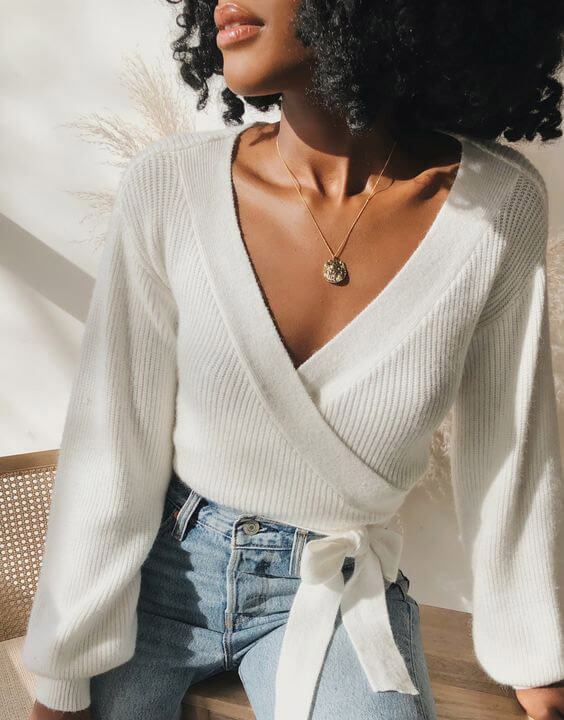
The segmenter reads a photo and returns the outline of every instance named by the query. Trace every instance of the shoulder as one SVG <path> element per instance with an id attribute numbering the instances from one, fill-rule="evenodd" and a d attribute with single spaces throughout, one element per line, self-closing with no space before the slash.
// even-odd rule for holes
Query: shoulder
<path id="1" fill-rule="evenodd" d="M 164 194 L 169 193 L 174 182 L 178 180 L 178 167 L 179 159 L 194 150 L 214 141 L 224 138 L 234 130 L 229 127 L 215 129 L 183 131 L 166 136 L 150 143 L 132 156 L 121 176 L 117 192 L 117 197 L 137 203 L 138 208 L 149 205 L 154 208 L 162 198 Z"/>
<path id="2" fill-rule="evenodd" d="M 189 232 L 189 209 L 185 202 L 185 192 L 179 159 L 199 147 L 223 137 L 233 130 L 221 128 L 217 130 L 178 132 L 151 142 L 132 156 L 122 173 L 116 193 L 111 221 L 116 228 L 127 228 L 127 232 L 121 241 L 143 258 L 146 267 L 152 269 L 166 284 L 168 248 L 173 243 L 179 227 Z M 205 162 L 208 155 L 204 153 L 199 155 Z M 200 168 L 202 177 L 206 177 L 205 168 Z"/>
<path id="3" fill-rule="evenodd" d="M 518 204 L 536 207 L 537 210 L 546 212 L 548 208 L 548 193 L 545 179 L 533 162 L 519 149 L 513 145 L 495 140 L 488 140 L 469 137 L 470 141 L 483 157 L 485 161 L 496 163 L 500 174 L 505 171 L 505 175 L 511 178 L 511 192 L 508 193 L 506 206 L 509 211 Z"/>
<path id="4" fill-rule="evenodd" d="M 495 273 L 487 302 L 482 313 L 480 324 L 484 325 L 499 315 L 511 299 L 519 296 L 532 280 L 539 267 L 545 263 L 549 232 L 547 184 L 537 167 L 517 148 L 497 142 L 480 140 L 474 141 L 484 154 L 496 164 L 496 173 L 509 180 L 504 201 L 493 219 L 492 232 L 488 234 L 488 259 L 494 258 Z"/>
<path id="5" fill-rule="evenodd" d="M 492 142 L 487 149 L 494 154 L 504 163 L 513 168 L 515 175 L 515 181 L 507 198 L 501 219 L 511 231 L 511 235 L 516 239 L 516 246 L 520 245 L 519 241 L 530 247 L 532 252 L 536 249 L 541 255 L 545 253 L 548 237 L 548 219 L 549 209 L 548 192 L 546 182 L 540 171 L 528 157 L 518 149 L 510 145 Z"/>
<path id="6" fill-rule="evenodd" d="M 157 158 L 161 158 L 173 156 L 177 156 L 193 148 L 204 145 L 224 137 L 235 131 L 230 127 L 223 127 L 214 129 L 202 130 L 195 130 L 178 132 L 162 138 L 150 143 L 133 157 L 130 162 L 131 167 L 148 162 Z"/>
<path id="7" fill-rule="evenodd" d="M 503 254 L 509 261 L 511 256 L 525 258 L 534 263 L 546 250 L 548 237 L 549 207 L 547 184 L 539 169 L 521 150 L 511 144 L 463 135 L 467 150 L 466 167 L 470 176 L 467 185 L 472 189 L 472 204 L 483 205 L 488 215 L 489 237 L 489 249 L 496 255 Z"/>

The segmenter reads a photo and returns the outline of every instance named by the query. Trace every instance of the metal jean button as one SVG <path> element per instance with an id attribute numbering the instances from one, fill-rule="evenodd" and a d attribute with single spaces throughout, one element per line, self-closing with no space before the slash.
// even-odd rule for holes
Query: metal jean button
<path id="1" fill-rule="evenodd" d="M 249 535 L 254 535 L 259 531 L 260 527 L 259 523 L 255 521 L 248 521 L 243 524 L 242 528 L 245 533 Z"/>

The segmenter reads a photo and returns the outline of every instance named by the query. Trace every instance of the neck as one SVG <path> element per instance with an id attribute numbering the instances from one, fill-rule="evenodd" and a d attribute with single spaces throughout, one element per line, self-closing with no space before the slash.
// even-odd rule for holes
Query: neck
<path id="1" fill-rule="evenodd" d="M 304 102 L 303 95 L 293 103 L 291 95 L 283 98 L 278 138 L 280 153 L 300 182 L 301 187 L 336 201 L 352 196 L 368 192 L 384 166 L 397 137 L 390 122 L 390 112 L 385 108 L 378 117 L 369 132 L 356 136 L 351 134 L 345 123 L 321 108 Z M 395 177 L 393 159 L 399 155 L 400 145 L 399 141 L 380 181 L 381 186 L 387 185 L 386 179 Z M 399 167 L 397 160 L 394 167 Z"/>

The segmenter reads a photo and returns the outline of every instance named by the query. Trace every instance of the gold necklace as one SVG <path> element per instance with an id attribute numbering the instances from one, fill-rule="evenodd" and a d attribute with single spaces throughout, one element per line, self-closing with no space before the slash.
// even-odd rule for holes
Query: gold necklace
<path id="1" fill-rule="evenodd" d="M 379 181 L 388 164 L 396 145 L 397 141 L 394 141 L 391 151 L 374 186 L 351 226 L 342 244 L 336 253 L 333 252 L 321 230 L 301 192 L 300 185 L 297 179 L 284 160 L 280 152 L 277 134 L 276 141 L 276 145 L 279 156 L 289 173 L 296 189 L 313 220 L 324 242 L 331 254 L 332 258 L 324 263 L 323 270 L 323 276 L 329 282 L 335 284 L 342 282 L 349 274 L 346 264 L 338 256 L 342 251 L 349 237 L 351 232 L 367 204 L 374 194 Z"/>

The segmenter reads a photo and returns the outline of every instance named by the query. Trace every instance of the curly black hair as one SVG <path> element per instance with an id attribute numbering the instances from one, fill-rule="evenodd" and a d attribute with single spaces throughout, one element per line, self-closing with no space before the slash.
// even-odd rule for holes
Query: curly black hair
<path id="1" fill-rule="evenodd" d="M 540 136 L 543 142 L 562 136 L 560 104 L 564 87 L 556 76 L 562 65 L 564 42 L 564 2 L 560 0 L 426 0 L 302 0 L 296 9 L 296 37 L 303 45 L 314 49 L 313 91 L 321 106 L 343 117 L 352 135 L 368 132 L 383 102 L 391 105 L 395 124 L 404 129 L 439 129 L 487 139 L 502 137 L 511 142 Z M 209 97 L 208 81 L 212 75 L 223 75 L 223 56 L 215 41 L 217 30 L 212 16 L 217 0 L 166 0 L 174 5 L 183 2 L 182 12 L 175 19 L 183 33 L 172 43 L 173 56 L 180 64 L 181 79 L 198 93 L 197 110 L 204 109 Z M 264 112 L 281 105 L 281 93 L 241 98 L 226 87 L 220 93 L 226 109 L 221 116 L 225 124 L 242 124 L 246 104 Z"/>

